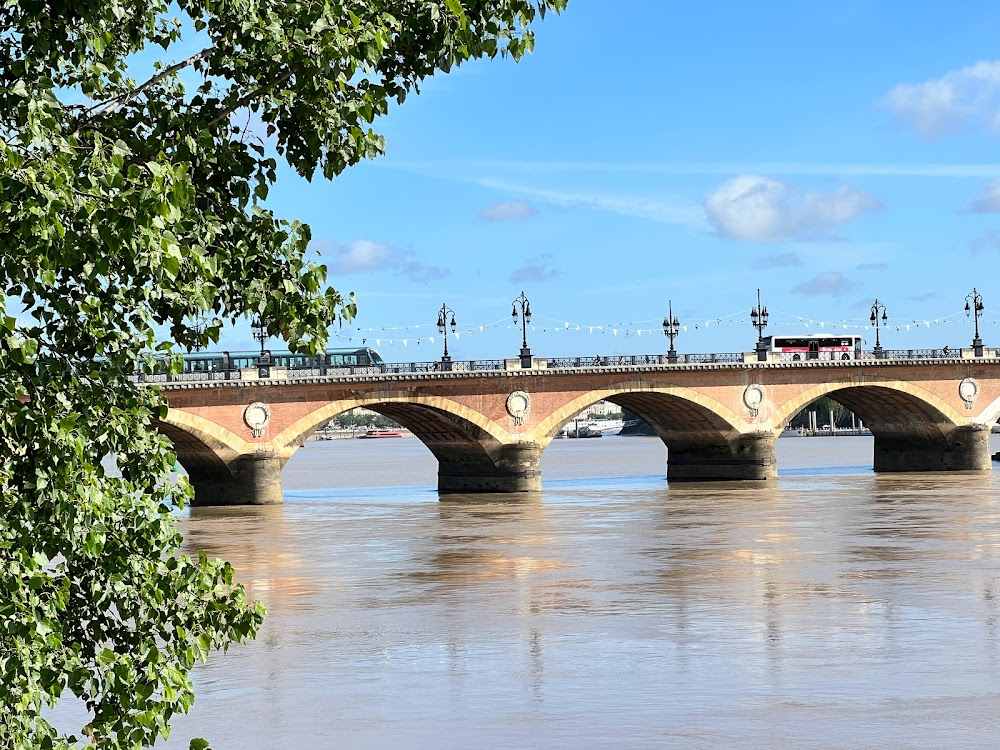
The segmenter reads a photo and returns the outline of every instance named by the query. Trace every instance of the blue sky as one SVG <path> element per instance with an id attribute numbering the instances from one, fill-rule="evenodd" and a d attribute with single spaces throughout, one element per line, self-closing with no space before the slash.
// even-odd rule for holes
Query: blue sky
<path id="1" fill-rule="evenodd" d="M 443 301 L 455 310 L 461 336 L 449 344 L 455 359 L 516 356 L 521 332 L 510 325 L 511 300 L 524 289 L 535 313 L 528 340 L 537 356 L 651 353 L 667 348 L 660 326 L 669 298 L 685 329 L 676 343 L 680 352 L 749 351 L 756 337 L 747 317 L 758 287 L 772 315 L 768 333 L 816 332 L 833 324 L 864 325 L 875 297 L 886 304 L 891 325 L 882 342 L 888 349 L 969 345 L 973 327 L 961 310 L 974 285 L 986 298 L 986 345 L 1000 344 L 1000 152 L 1000 7 L 993 3 L 811 2 L 752 4 L 571 1 L 567 12 L 536 25 L 536 52 L 520 63 L 485 60 L 433 79 L 376 126 L 387 139 L 387 157 L 353 168 L 332 182 L 306 182 L 284 169 L 268 204 L 281 215 L 308 222 L 334 287 L 358 294 L 359 319 L 341 333 L 344 345 L 373 344 L 389 362 L 440 357 L 440 340 L 432 324 Z M 248 326 L 226 332 L 220 348 L 254 348 Z"/>

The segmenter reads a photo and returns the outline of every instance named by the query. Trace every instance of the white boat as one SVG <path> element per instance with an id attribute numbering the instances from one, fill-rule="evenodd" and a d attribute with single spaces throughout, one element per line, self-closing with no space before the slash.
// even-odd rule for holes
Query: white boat
<path id="1" fill-rule="evenodd" d="M 625 424 L 622 419 L 609 419 L 603 420 L 591 419 L 586 422 L 586 426 L 590 432 L 600 432 L 602 436 L 617 435 L 621 432 Z"/>

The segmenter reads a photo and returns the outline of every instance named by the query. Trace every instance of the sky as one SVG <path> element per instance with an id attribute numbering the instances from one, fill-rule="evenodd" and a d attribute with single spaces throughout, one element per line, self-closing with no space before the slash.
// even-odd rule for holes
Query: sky
<path id="1" fill-rule="evenodd" d="M 533 312 L 527 340 L 536 356 L 646 354 L 666 351 L 661 325 L 670 301 L 682 327 L 676 345 L 679 352 L 751 351 L 757 336 L 748 319 L 758 290 L 771 315 L 767 335 L 836 331 L 859 333 L 875 345 L 868 317 L 876 296 L 890 319 L 881 341 L 885 348 L 968 347 L 973 331 L 963 305 L 975 286 L 987 306 L 981 326 L 986 346 L 1000 344 L 1000 8 L 996 3 L 870 2 L 665 3 L 660 0 L 571 0 L 565 13 L 537 23 L 535 52 L 520 61 L 479 61 L 434 78 L 375 125 L 387 142 L 387 156 L 353 167 L 333 181 L 306 182 L 284 168 L 267 204 L 281 216 L 307 221 L 334 288 L 358 295 L 358 319 L 334 331 L 330 346 L 374 346 L 386 361 L 433 360 L 441 356 L 441 339 L 433 324 L 443 303 L 455 312 L 459 335 L 448 339 L 453 359 L 513 358 L 521 345 L 521 329 L 511 323 L 511 301 L 524 290 Z M 248 325 L 225 331 L 219 349 L 254 349 Z"/>

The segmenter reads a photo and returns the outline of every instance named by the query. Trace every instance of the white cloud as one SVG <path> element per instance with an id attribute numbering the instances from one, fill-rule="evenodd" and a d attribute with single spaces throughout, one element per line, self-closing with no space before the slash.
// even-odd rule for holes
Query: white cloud
<path id="1" fill-rule="evenodd" d="M 977 213 L 989 213 L 1000 212 L 1000 179 L 987 185 L 969 204 L 968 209 Z"/>
<path id="2" fill-rule="evenodd" d="M 387 271 L 402 275 L 414 281 L 426 281 L 441 278 L 447 275 L 446 269 L 428 265 L 416 260 L 413 250 L 406 250 L 387 244 L 364 239 L 354 241 L 347 245 L 329 242 L 319 242 L 323 254 L 331 258 L 331 273 L 343 275 Z"/>
<path id="3" fill-rule="evenodd" d="M 573 208 L 588 208 L 621 215 L 640 218 L 658 222 L 703 228 L 704 222 L 696 206 L 640 197 L 579 193 L 543 189 L 511 184 L 490 179 L 484 179 L 477 182 L 484 187 L 511 192 L 532 197 L 554 205 Z"/>
<path id="4" fill-rule="evenodd" d="M 1000 61 L 981 61 L 971 66 L 950 72 L 938 78 L 914 84 L 900 83 L 887 95 L 883 103 L 893 115 L 926 137 L 940 137 L 966 126 L 978 126 L 995 133 L 1000 133 Z"/>
<path id="5" fill-rule="evenodd" d="M 530 202 L 522 200 L 513 200 L 511 201 L 502 201 L 491 204 L 480 211 L 478 215 L 478 219 L 489 221 L 513 221 L 524 220 L 536 216 L 538 212 Z"/>
<path id="6" fill-rule="evenodd" d="M 552 266 L 552 255 L 546 254 L 537 259 L 518 268 L 513 271 L 510 277 L 511 283 L 536 282 L 541 282 L 553 280 L 560 275 L 560 271 Z"/>
<path id="7" fill-rule="evenodd" d="M 840 296 L 855 287 L 856 283 L 846 278 L 839 272 L 827 272 L 818 275 L 801 283 L 791 290 L 794 293 L 812 295 L 819 295 Z"/>
<path id="8" fill-rule="evenodd" d="M 831 192 L 815 192 L 803 190 L 769 178 L 756 175 L 741 175 L 721 185 L 705 198 L 705 207 L 709 221 L 721 236 L 752 242 L 770 242 L 793 239 L 821 239 L 865 213 L 878 207 L 878 203 L 869 193 L 844 185 Z"/>
<path id="9" fill-rule="evenodd" d="M 398 254 L 397 249 L 392 246 L 368 240 L 357 240 L 345 246 L 337 245 L 334 249 L 332 264 L 333 273 L 344 274 L 350 274 L 376 270 L 384 270 L 387 265 L 393 263 Z"/>

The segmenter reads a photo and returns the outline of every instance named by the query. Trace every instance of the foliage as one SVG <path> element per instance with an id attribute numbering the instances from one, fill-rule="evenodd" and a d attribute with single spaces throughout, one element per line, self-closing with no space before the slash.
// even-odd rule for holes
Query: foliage
<path id="1" fill-rule="evenodd" d="M 190 668 L 210 651 L 255 634 L 264 612 L 248 600 L 226 563 L 182 556 L 170 511 L 183 505 L 191 488 L 167 480 L 174 457 L 153 429 L 166 410 L 159 392 L 133 384 L 131 374 L 148 351 L 173 352 L 159 337 L 164 329 L 182 349 L 217 341 L 222 324 L 256 313 L 296 351 L 319 351 L 331 321 L 355 315 L 354 300 L 326 287 L 326 268 L 304 260 L 310 228 L 275 216 L 263 205 L 279 168 L 254 128 L 263 128 L 278 152 L 300 175 L 333 177 L 359 160 L 382 153 L 383 141 L 370 126 L 430 75 L 475 57 L 520 56 L 533 47 L 529 24 L 547 9 L 562 9 L 566 0 L 239 0 L 2 0 L 0 9 L 0 283 L 6 301 L 0 315 L 0 499 L 0 746 L 7 748 L 67 747 L 91 740 L 105 748 L 144 748 L 167 734 L 171 717 L 193 703 Z M 91 719 L 81 732 L 63 734 L 41 716 L 66 691 L 85 702 Z M 212 318 L 204 328 L 190 324 L 200 314 Z"/>
<path id="2" fill-rule="evenodd" d="M 626 409 L 622 409 L 622 419 L 626 422 L 633 422 L 636 424 L 627 426 L 623 429 L 621 434 L 632 436 L 655 436 L 656 432 L 648 423 L 636 414 Z"/>
<path id="3" fill-rule="evenodd" d="M 331 426 L 335 425 L 343 429 L 354 427 L 384 427 L 398 429 L 401 427 L 397 422 L 383 415 L 369 412 L 359 413 L 346 412 L 337 416 L 330 424 Z"/>

